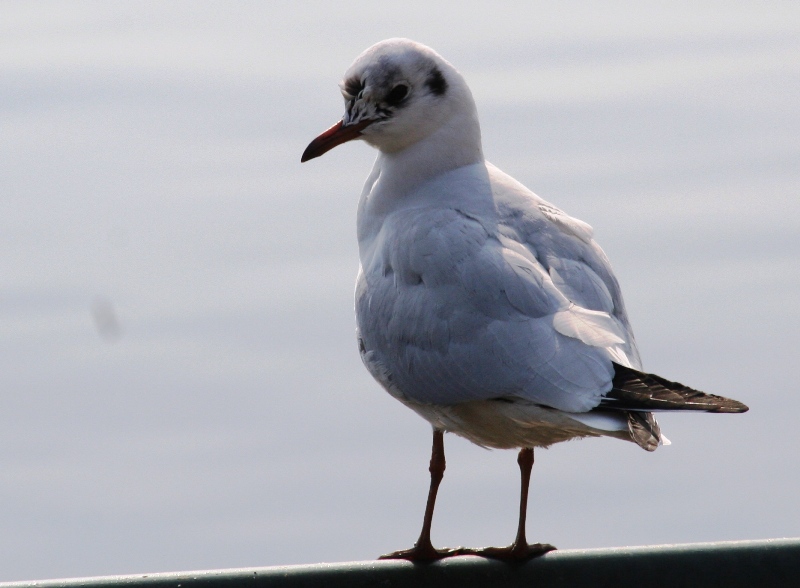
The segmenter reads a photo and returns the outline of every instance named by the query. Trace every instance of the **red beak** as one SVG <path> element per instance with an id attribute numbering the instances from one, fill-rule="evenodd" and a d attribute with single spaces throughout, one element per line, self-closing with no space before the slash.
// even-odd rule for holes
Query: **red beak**
<path id="1" fill-rule="evenodd" d="M 374 121 L 370 120 L 363 120 L 357 123 L 343 127 L 343 121 L 340 120 L 313 140 L 305 150 L 301 157 L 301 163 L 320 156 L 337 146 L 348 141 L 355 139 L 361 136 L 361 131 Z"/>

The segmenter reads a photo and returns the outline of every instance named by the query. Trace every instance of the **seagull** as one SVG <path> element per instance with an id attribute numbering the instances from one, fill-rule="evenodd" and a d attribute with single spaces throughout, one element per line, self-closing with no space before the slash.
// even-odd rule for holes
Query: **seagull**
<path id="1" fill-rule="evenodd" d="M 556 549 L 545 543 L 528 544 L 525 533 L 528 490 L 535 448 L 578 438 L 607 436 L 633 442 L 649 452 L 668 443 L 652 412 L 689 410 L 722 413 L 743 413 L 749 408 L 736 400 L 708 394 L 644 371 L 619 286 L 606 255 L 593 238 L 592 228 L 546 201 L 484 159 L 476 105 L 464 77 L 433 49 L 408 39 L 388 39 L 372 46 L 354 60 L 339 86 L 345 102 L 344 117 L 309 144 L 300 161 L 308 161 L 349 140 L 360 139 L 379 150 L 377 158 L 358 203 L 357 231 L 360 262 L 355 295 L 358 347 L 365 367 L 388 393 L 427 420 L 433 428 L 430 487 L 420 536 L 413 547 L 380 557 L 425 562 L 468 554 L 509 561 L 523 561 Z M 451 432 L 485 448 L 518 449 L 521 484 L 518 529 L 513 543 L 506 547 L 434 549 L 430 532 L 437 491 L 445 469 L 443 432 Z"/>

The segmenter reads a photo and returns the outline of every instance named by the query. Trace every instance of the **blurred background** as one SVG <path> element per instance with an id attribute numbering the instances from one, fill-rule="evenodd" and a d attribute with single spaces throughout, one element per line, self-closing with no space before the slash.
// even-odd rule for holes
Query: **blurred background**
<path id="1" fill-rule="evenodd" d="M 800 346 L 800 108 L 800 4 L 792 2 L 433 3 L 356 1 L 346 2 L 0 2 L 0 580 L 359 560 L 411 545 L 418 535 L 427 491 L 430 426 L 381 390 L 360 363 L 354 338 L 353 287 L 358 264 L 355 230 L 356 201 L 376 153 L 363 143 L 351 143 L 301 167 L 299 157 L 308 142 L 342 115 L 338 78 L 361 51 L 385 37 L 407 36 L 434 47 L 467 77 L 479 106 L 486 158 L 568 212 L 592 224 L 621 281 L 645 366 L 650 371 L 751 405 L 746 415 L 666 415 L 659 420 L 673 445 L 651 454 L 618 440 L 580 440 L 537 451 L 531 492 L 528 537 L 563 549 L 800 536 L 796 357 Z M 487 451 L 447 435 L 448 468 L 438 501 L 432 536 L 436 545 L 508 544 L 515 531 L 519 482 L 515 452 Z"/>

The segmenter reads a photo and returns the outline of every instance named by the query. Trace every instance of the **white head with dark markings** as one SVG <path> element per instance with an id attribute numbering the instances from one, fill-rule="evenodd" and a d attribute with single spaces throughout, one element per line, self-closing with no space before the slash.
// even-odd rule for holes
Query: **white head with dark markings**
<path id="1" fill-rule="evenodd" d="M 469 119 L 461 124 L 478 125 L 473 98 L 463 78 L 453 66 L 430 48 L 407 39 L 389 39 L 372 46 L 359 56 L 346 72 L 340 86 L 345 102 L 345 112 L 341 120 L 314 140 L 303 153 L 302 162 L 318 157 L 334 147 L 352 139 L 362 139 L 384 153 L 398 152 L 430 135 L 460 115 L 467 114 Z"/>

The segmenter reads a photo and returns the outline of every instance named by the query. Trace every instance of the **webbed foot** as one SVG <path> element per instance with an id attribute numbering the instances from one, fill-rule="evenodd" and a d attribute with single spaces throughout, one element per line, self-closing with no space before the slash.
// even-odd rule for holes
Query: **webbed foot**
<path id="1" fill-rule="evenodd" d="M 460 548 L 458 555 L 472 555 L 509 562 L 523 562 L 543 555 L 557 549 L 553 545 L 540 543 L 530 544 L 519 544 L 515 543 L 506 547 Z"/>
<path id="2" fill-rule="evenodd" d="M 379 556 L 378 560 L 401 559 L 417 563 L 431 562 L 464 554 L 465 548 L 451 548 L 435 549 L 432 545 L 428 544 L 423 546 L 417 545 L 409 549 L 401 550 Z"/>

